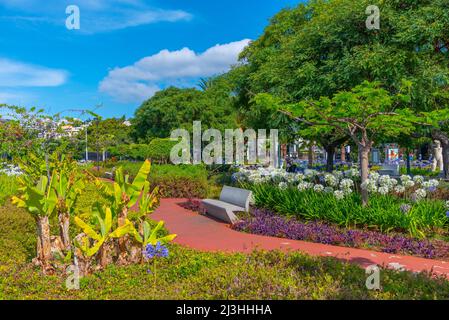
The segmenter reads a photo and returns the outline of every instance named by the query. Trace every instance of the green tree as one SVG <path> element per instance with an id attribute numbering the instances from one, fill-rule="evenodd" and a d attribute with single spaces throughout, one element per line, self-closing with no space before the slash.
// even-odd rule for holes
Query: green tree
<path id="1" fill-rule="evenodd" d="M 211 128 L 222 130 L 235 127 L 235 113 L 233 109 L 232 100 L 230 89 L 226 86 L 225 81 L 216 79 L 209 80 L 204 92 L 193 88 L 187 89 L 183 89 L 172 87 L 158 92 L 151 98 L 145 102 L 137 110 L 133 119 L 134 137 L 146 142 L 154 138 L 165 138 L 169 137 L 172 130 L 180 128 L 192 131 L 193 121 L 201 121 L 204 129 Z"/>
<path id="2" fill-rule="evenodd" d="M 241 55 L 242 61 L 247 63 L 231 71 L 238 74 L 239 83 L 238 96 L 241 108 L 250 114 L 254 106 L 252 97 L 260 93 L 269 93 L 279 98 L 286 103 L 292 103 L 307 99 L 318 99 L 323 96 L 330 97 L 342 90 L 350 90 L 364 81 L 380 81 L 385 89 L 394 94 L 399 91 L 403 78 L 413 82 L 409 107 L 418 111 L 430 111 L 445 107 L 448 103 L 449 67 L 449 40 L 447 31 L 449 27 L 449 3 L 445 0 L 396 0 L 380 1 L 362 0 L 358 1 L 346 0 L 313 0 L 306 4 L 301 4 L 294 8 L 282 10 L 272 20 L 261 37 L 250 44 Z M 381 30 L 368 30 L 365 24 L 367 19 L 366 8 L 370 5 L 376 5 L 380 8 Z M 449 140 L 447 127 L 432 130 L 434 138 L 442 141 L 446 156 L 446 167 L 449 168 Z"/>
<path id="3" fill-rule="evenodd" d="M 380 88 L 378 83 L 365 82 L 350 91 L 343 91 L 337 94 L 332 98 L 323 97 L 318 100 L 307 100 L 284 107 L 283 112 L 288 113 L 298 121 L 314 126 L 333 127 L 343 135 L 350 136 L 360 150 L 362 193 L 363 206 L 368 204 L 368 192 L 362 185 L 367 181 L 369 173 L 369 154 L 375 142 L 386 136 L 393 137 L 413 132 L 419 119 L 410 109 L 403 106 L 411 101 L 409 96 L 400 92 L 392 96 L 387 90 Z"/>

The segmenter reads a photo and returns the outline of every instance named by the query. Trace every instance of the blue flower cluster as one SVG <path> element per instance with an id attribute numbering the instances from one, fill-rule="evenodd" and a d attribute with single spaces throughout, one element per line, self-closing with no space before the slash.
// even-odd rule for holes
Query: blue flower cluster
<path id="1" fill-rule="evenodd" d="M 148 244 L 143 252 L 144 255 L 146 259 L 160 258 L 164 258 L 168 257 L 169 253 L 168 248 L 160 243 L 159 241 L 155 246 L 150 244 Z"/>

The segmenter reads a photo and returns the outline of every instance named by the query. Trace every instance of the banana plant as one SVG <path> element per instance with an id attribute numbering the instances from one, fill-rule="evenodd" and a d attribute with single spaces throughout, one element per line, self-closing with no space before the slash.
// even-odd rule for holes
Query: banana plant
<path id="1" fill-rule="evenodd" d="M 70 223 L 70 217 L 74 214 L 77 201 L 79 197 L 85 189 L 84 179 L 73 166 L 69 165 L 67 166 L 63 166 L 59 171 L 55 171 L 53 175 L 55 178 L 51 187 L 54 189 L 58 200 L 56 209 L 58 216 L 60 236 L 65 250 L 71 250 L 71 244 L 69 231 Z"/>
<path id="2" fill-rule="evenodd" d="M 124 237 L 125 235 L 133 233 L 134 227 L 132 223 L 128 220 L 125 221 L 124 225 L 120 226 L 113 231 L 111 231 L 113 227 L 113 216 L 111 208 L 105 206 L 99 213 L 95 213 L 94 217 L 97 221 L 99 225 L 93 226 L 85 222 L 80 217 L 75 217 L 74 220 L 77 226 L 80 227 L 84 234 L 95 243 L 91 246 L 89 240 L 85 238 L 85 241 L 81 242 L 75 241 L 75 246 L 81 250 L 85 256 L 90 258 L 98 253 L 98 259 L 101 267 L 105 267 L 108 263 L 108 258 L 105 246 L 110 239 L 119 239 Z"/>
<path id="3" fill-rule="evenodd" d="M 140 225 L 144 220 L 147 215 L 153 213 L 159 203 L 159 199 L 158 197 L 159 191 L 158 187 L 154 188 L 152 192 L 150 192 L 150 183 L 146 180 L 145 183 L 142 194 L 139 200 L 138 205 L 138 210 L 133 210 L 128 213 L 128 217 L 130 221 L 139 223 Z"/>
<path id="4" fill-rule="evenodd" d="M 137 204 L 142 195 L 149 201 L 144 193 L 145 191 L 149 192 L 149 186 L 147 181 L 151 168 L 151 161 L 145 161 L 132 183 L 129 182 L 129 175 L 125 176 L 121 167 L 116 170 L 115 175 L 115 180 L 113 184 L 102 182 L 98 183 L 98 187 L 111 202 L 112 211 L 117 214 L 118 227 L 124 226 L 128 220 L 128 211 Z M 119 252 L 120 262 L 125 262 L 127 253 L 127 239 L 124 237 L 119 239 Z"/>
<path id="5" fill-rule="evenodd" d="M 161 221 L 152 229 L 148 221 L 144 221 L 142 224 L 142 231 L 140 232 L 133 228 L 132 232 L 131 232 L 135 239 L 141 246 L 140 250 L 136 251 L 140 253 L 139 257 L 141 262 L 143 261 L 143 257 L 142 253 L 148 245 L 156 245 L 159 241 L 159 243 L 164 244 L 168 243 L 174 240 L 178 236 L 175 234 L 173 234 L 161 237 L 158 237 L 158 232 L 162 229 L 164 225 L 164 221 Z M 134 258 L 134 260 L 137 260 L 137 254 Z"/>
<path id="6" fill-rule="evenodd" d="M 50 182 L 47 176 L 41 176 L 37 185 L 33 185 L 30 180 L 23 177 L 18 178 L 21 186 L 18 190 L 22 193 L 19 197 L 13 196 L 12 201 L 17 207 L 26 209 L 35 219 L 37 225 L 38 237 L 37 255 L 45 273 L 52 273 L 52 268 L 49 261 L 52 259 L 50 227 L 49 218 L 54 214 L 57 203 L 57 197 L 55 191 L 51 186 L 54 182 L 54 176 L 52 176 Z"/>

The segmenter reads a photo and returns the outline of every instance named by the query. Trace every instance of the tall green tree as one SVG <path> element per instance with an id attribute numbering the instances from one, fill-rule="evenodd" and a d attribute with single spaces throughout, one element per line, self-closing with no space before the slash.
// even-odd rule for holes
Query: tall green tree
<path id="1" fill-rule="evenodd" d="M 211 128 L 222 130 L 229 128 L 235 128 L 236 124 L 236 119 L 233 107 L 231 90 L 226 81 L 219 79 L 210 79 L 203 84 L 204 91 L 193 88 L 183 89 L 172 87 L 158 92 L 151 98 L 145 102 L 136 110 L 133 122 L 133 133 L 135 138 L 139 140 L 148 141 L 154 138 L 165 138 L 169 137 L 172 130 L 180 128 L 190 130 L 192 130 L 193 121 L 201 121 L 204 129 Z"/>
<path id="2" fill-rule="evenodd" d="M 402 134 L 409 134 L 414 131 L 416 124 L 423 120 L 406 106 L 410 100 L 409 96 L 402 92 L 392 95 L 386 90 L 380 87 L 378 83 L 365 82 L 350 91 L 343 91 L 337 94 L 332 98 L 323 97 L 318 100 L 307 100 L 284 107 L 284 112 L 288 113 L 298 121 L 314 126 L 333 127 L 342 134 L 350 137 L 358 147 L 360 151 L 362 194 L 363 205 L 368 205 L 368 191 L 363 186 L 369 176 L 369 153 L 376 142 L 385 137 L 396 137 Z M 411 84 L 405 83 L 407 88 Z M 428 125 L 434 124 L 429 121 Z"/>
<path id="3" fill-rule="evenodd" d="M 241 73 L 238 94 L 241 108 L 250 114 L 254 106 L 252 97 L 260 93 L 269 93 L 279 98 L 286 103 L 297 102 L 306 99 L 318 99 L 323 96 L 330 97 L 342 90 L 350 90 L 364 81 L 380 81 L 385 89 L 394 94 L 399 91 L 403 78 L 413 82 L 409 107 L 418 111 L 430 111 L 445 107 L 449 100 L 448 86 L 449 82 L 449 3 L 445 0 L 359 0 L 313 0 L 306 4 L 301 4 L 294 8 L 283 10 L 273 17 L 262 36 L 250 44 L 240 56 L 244 64 L 232 72 Z M 380 30 L 369 30 L 366 26 L 367 15 L 366 10 L 369 5 L 377 5 L 380 10 Z M 433 136 L 442 142 L 447 158 L 444 162 L 449 169 L 449 147 L 448 130 L 443 126 L 432 131 Z"/>

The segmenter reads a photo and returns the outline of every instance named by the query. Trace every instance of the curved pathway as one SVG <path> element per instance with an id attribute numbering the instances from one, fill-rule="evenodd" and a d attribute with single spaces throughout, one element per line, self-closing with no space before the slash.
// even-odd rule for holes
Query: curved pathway
<path id="1" fill-rule="evenodd" d="M 152 219 L 165 221 L 166 227 L 173 233 L 177 234 L 176 243 L 198 250 L 205 251 L 237 252 L 246 253 L 253 251 L 254 249 L 271 250 L 279 249 L 284 251 L 295 250 L 314 256 L 330 256 L 366 267 L 373 265 L 377 265 L 397 269 L 405 269 L 413 272 L 432 271 L 438 275 L 444 275 L 449 279 L 449 261 L 432 260 L 417 257 L 397 255 L 366 250 L 314 243 L 242 233 L 233 230 L 226 224 L 183 208 L 180 204 L 187 203 L 187 199 L 161 199 L 161 203 L 157 210 L 151 215 Z"/>

